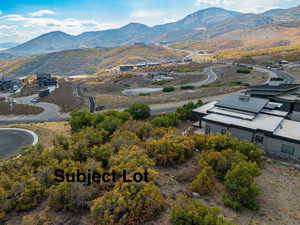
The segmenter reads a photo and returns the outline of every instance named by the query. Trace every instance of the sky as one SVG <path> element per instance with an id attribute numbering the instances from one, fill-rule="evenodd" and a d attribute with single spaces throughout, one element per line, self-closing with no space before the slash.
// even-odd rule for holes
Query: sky
<path id="1" fill-rule="evenodd" d="M 11 42 L 24 42 L 45 33 L 59 30 L 73 35 L 77 35 L 83 32 L 109 29 L 121 27 L 131 22 L 136 22 L 143 23 L 150 26 L 176 21 L 198 10 L 210 7 L 221 7 L 226 9 L 244 12 L 259 13 L 270 9 L 279 8 L 287 8 L 299 5 L 299 0 L 0 0 L 0 43 Z"/>

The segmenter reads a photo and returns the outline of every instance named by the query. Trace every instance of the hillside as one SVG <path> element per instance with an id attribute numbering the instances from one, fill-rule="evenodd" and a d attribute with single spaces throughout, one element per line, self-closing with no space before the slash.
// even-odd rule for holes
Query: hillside
<path id="1" fill-rule="evenodd" d="M 184 42 L 172 45 L 173 47 L 182 49 L 195 50 L 225 58 L 236 58 L 248 56 L 263 55 L 268 55 L 279 58 L 282 57 L 286 57 L 293 59 L 298 53 L 300 42 L 300 19 L 295 21 L 273 23 L 250 29 L 242 29 L 226 33 L 206 41 L 194 41 Z"/>
<path id="2" fill-rule="evenodd" d="M 197 11 L 176 22 L 159 25 L 151 27 L 137 23 L 131 23 L 118 29 L 114 29 L 101 31 L 94 31 L 83 33 L 77 36 L 74 36 L 58 31 L 45 34 L 16 47 L 8 50 L 8 53 L 33 55 L 57 51 L 83 48 L 106 47 L 114 47 L 133 44 L 137 42 L 143 42 L 148 44 L 152 44 L 160 42 L 178 42 L 194 40 L 203 40 L 209 38 L 213 38 L 236 30 L 253 28 L 277 22 L 296 20 L 300 18 L 300 6 L 288 9 L 279 9 L 271 10 L 261 14 L 241 13 L 213 7 Z"/>
<path id="3" fill-rule="evenodd" d="M 102 68 L 111 68 L 118 65 L 123 64 L 151 62 L 161 61 L 180 58 L 184 57 L 184 54 L 179 54 L 174 51 L 157 46 L 149 45 L 134 45 L 132 46 L 125 46 L 117 48 L 98 48 L 88 49 L 68 50 L 59 52 L 51 53 L 44 55 L 30 58 L 24 62 L 17 61 L 17 64 L 15 64 L 14 69 L 10 69 L 9 73 L 20 76 L 40 72 L 53 73 L 51 74 L 64 75 L 91 74 L 96 72 Z"/>

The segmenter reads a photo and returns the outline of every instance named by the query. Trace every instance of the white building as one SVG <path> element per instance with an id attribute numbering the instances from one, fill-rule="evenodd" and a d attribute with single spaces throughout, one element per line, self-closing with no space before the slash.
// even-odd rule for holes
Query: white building
<path id="1" fill-rule="evenodd" d="M 193 112 L 199 116 L 199 124 L 200 128 L 203 128 L 205 133 L 220 133 L 224 134 L 228 132 L 234 137 L 256 143 L 260 147 L 264 149 L 268 155 L 277 158 L 287 159 L 293 161 L 300 161 L 300 122 L 287 119 L 289 112 L 279 110 L 282 104 L 271 102 L 267 99 L 256 98 L 243 95 L 233 95 L 226 97 L 220 101 L 211 102 L 196 109 Z"/>

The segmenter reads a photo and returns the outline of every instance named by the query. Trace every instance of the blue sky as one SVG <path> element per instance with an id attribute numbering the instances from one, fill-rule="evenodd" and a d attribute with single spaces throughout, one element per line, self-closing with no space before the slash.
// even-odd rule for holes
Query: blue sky
<path id="1" fill-rule="evenodd" d="M 120 27 L 130 22 L 139 22 L 149 25 L 153 25 L 176 21 L 191 13 L 201 9 L 214 6 L 244 12 L 248 12 L 259 13 L 274 8 L 287 8 L 299 5 L 299 0 L 200 0 L 0 0 L 0 43 L 5 42 L 24 42 L 44 33 L 57 30 L 60 30 L 70 34 L 76 35 L 86 31 L 101 30 Z"/>

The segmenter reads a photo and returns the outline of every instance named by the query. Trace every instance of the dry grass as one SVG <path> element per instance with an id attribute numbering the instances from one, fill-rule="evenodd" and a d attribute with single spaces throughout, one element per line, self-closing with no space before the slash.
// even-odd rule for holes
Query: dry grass
<path id="1" fill-rule="evenodd" d="M 61 108 L 61 112 L 65 113 L 81 109 L 84 105 L 84 101 L 85 100 L 80 97 L 75 97 L 73 94 L 72 82 L 67 82 L 63 80 L 62 79 L 59 83 L 59 88 L 54 91 L 51 96 L 49 96 L 42 98 L 42 102 L 44 102 L 53 103 L 57 105 Z"/>
<path id="2" fill-rule="evenodd" d="M 52 147 L 52 142 L 54 138 L 58 135 L 70 136 L 71 132 L 70 127 L 68 122 L 45 122 L 41 123 L 28 123 L 22 124 L 4 125 L 0 127 L 19 128 L 28 129 L 33 131 L 37 133 L 39 137 L 39 142 L 43 144 L 46 147 Z"/>
<path id="3" fill-rule="evenodd" d="M 199 200 L 210 206 L 217 206 L 221 208 L 224 216 L 227 220 L 239 225 L 299 225 L 300 219 L 300 171 L 283 166 L 278 165 L 271 160 L 264 161 L 262 168 L 262 175 L 256 180 L 261 192 L 260 202 L 261 208 L 258 212 L 254 212 L 246 210 L 240 211 L 235 211 L 224 206 L 222 202 L 222 193 L 224 193 L 224 186 L 220 183 L 218 181 L 212 194 L 203 196 L 199 198 L 194 198 L 190 189 L 191 182 L 197 174 L 197 164 L 199 153 L 197 153 L 194 157 L 182 165 L 171 168 L 157 168 L 160 175 L 159 176 L 158 184 L 167 201 L 171 205 L 176 200 L 176 196 L 180 193 L 184 193 L 197 200 Z M 154 225 L 158 224 L 165 225 L 171 225 L 170 217 L 167 209 L 151 222 L 145 223 L 148 225 Z"/>
<path id="4" fill-rule="evenodd" d="M 29 105 L 19 104 L 15 104 L 14 102 L 11 106 L 9 103 L 5 102 L 0 102 L 0 115 L 35 115 L 39 114 L 43 112 L 43 109 L 39 107 Z"/>

